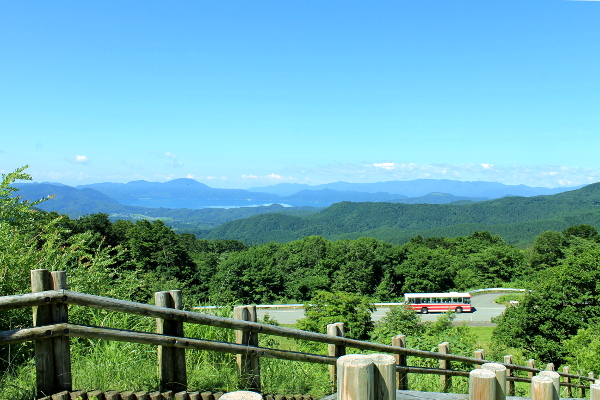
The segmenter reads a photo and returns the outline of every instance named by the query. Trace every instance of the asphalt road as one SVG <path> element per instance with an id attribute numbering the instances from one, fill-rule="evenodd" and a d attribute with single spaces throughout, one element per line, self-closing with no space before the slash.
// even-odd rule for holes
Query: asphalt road
<path id="1" fill-rule="evenodd" d="M 455 323 L 460 323 L 465 322 L 471 326 L 495 326 L 491 322 L 491 318 L 500 315 L 504 311 L 505 307 L 493 302 L 496 298 L 504 293 L 490 293 L 473 296 L 471 304 L 475 307 L 476 311 L 469 313 L 456 314 Z M 283 324 L 293 324 L 298 320 L 304 317 L 304 313 L 303 309 L 269 309 L 259 308 L 257 312 L 259 319 L 267 313 L 272 318 Z M 372 315 L 373 321 L 378 321 L 389 311 L 389 307 L 379 307 Z M 428 314 L 419 314 L 422 321 L 434 321 L 439 317 L 440 313 L 432 313 Z"/>

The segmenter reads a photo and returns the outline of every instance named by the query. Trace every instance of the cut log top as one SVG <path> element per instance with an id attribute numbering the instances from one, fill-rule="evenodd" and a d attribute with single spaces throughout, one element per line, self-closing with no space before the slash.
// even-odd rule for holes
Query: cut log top
<path id="1" fill-rule="evenodd" d="M 357 367 L 365 366 L 373 364 L 372 358 L 368 356 L 360 354 L 349 354 L 351 355 L 346 355 L 339 358 L 337 362 L 339 366 L 343 366 L 352 368 Z"/>
<path id="2" fill-rule="evenodd" d="M 260 393 L 249 391 L 236 391 L 234 392 L 230 392 L 223 395 L 220 399 L 223 400 L 262 400 L 262 396 Z"/>
<path id="3" fill-rule="evenodd" d="M 395 357 L 391 355 L 383 354 L 371 354 L 369 356 L 373 364 L 378 365 L 395 365 Z"/>

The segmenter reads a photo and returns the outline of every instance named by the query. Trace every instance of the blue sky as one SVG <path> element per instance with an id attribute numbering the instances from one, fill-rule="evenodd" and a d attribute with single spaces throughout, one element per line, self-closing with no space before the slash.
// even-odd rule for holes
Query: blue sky
<path id="1" fill-rule="evenodd" d="M 600 1 L 485 1 L 421 0 L 364 2 L 342 1 L 197 1 L 112 1 L 0 2 L 0 170 L 5 173 L 28 163 L 36 182 L 50 181 L 74 185 L 97 182 L 162 181 L 189 176 L 212 187 L 243 188 L 286 182 L 317 184 L 335 181 L 362 182 L 432 178 L 491 181 L 552 187 L 580 185 L 600 180 Z"/>

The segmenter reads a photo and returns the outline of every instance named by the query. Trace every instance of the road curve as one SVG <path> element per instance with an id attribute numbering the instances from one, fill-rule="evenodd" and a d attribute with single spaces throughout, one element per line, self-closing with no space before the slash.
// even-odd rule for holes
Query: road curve
<path id="1" fill-rule="evenodd" d="M 464 322 L 472 326 L 494 326 L 490 319 L 503 313 L 505 306 L 494 303 L 495 299 L 505 293 L 485 293 L 487 294 L 474 295 L 472 299 L 472 305 L 475 307 L 476 311 L 469 313 L 456 314 L 455 323 L 460 323 Z M 258 318 L 261 318 L 266 314 L 277 321 L 282 324 L 294 324 L 300 319 L 304 317 L 304 309 L 268 309 L 261 308 L 257 309 Z M 372 314 L 373 321 L 378 321 L 389 311 L 389 307 L 378 307 L 376 311 Z M 434 321 L 439 317 L 440 313 L 432 313 L 428 314 L 419 314 L 422 321 Z"/>

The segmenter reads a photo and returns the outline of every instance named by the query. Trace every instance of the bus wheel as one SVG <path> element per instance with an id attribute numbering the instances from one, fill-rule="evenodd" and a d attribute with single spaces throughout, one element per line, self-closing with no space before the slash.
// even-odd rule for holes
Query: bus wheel
<path id="1" fill-rule="evenodd" d="M 463 311 L 462 307 L 457 307 L 455 310 L 455 312 L 459 314 L 463 312 Z"/>
<path id="2" fill-rule="evenodd" d="M 421 313 L 424 314 L 428 314 L 428 308 L 426 307 L 422 307 L 421 309 Z"/>

